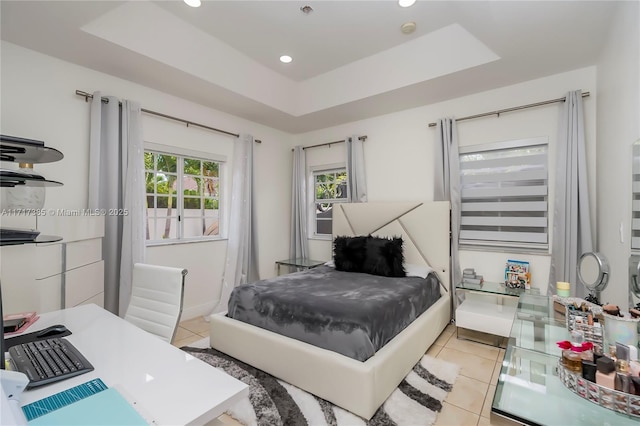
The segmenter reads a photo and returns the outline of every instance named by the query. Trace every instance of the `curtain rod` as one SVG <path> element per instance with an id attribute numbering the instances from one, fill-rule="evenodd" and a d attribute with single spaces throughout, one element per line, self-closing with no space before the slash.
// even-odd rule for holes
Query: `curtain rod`
<path id="1" fill-rule="evenodd" d="M 217 132 L 232 136 L 239 137 L 239 134 L 219 129 L 187 120 L 173 116 L 142 108 L 141 107 L 141 111 L 145 113 L 180 122 L 185 123 L 187 127 L 194 126 Z M 93 99 L 93 95 L 89 93 L 80 90 L 76 90 L 75 94 L 85 98 L 85 100 L 87 103 L 89 98 Z M 101 102 L 108 103 L 108 99 L 103 98 Z M 254 141 L 258 143 L 262 143 L 262 140 L 255 139 Z"/>
<path id="2" fill-rule="evenodd" d="M 456 122 L 472 119 L 488 116 L 495 115 L 499 116 L 503 113 L 515 111 L 554 103 L 563 102 L 565 101 L 565 97 L 560 98 L 529 104 L 519 106 L 495 111 L 478 114 L 470 116 L 462 117 L 456 120 Z M 582 98 L 590 96 L 590 92 L 586 92 L 582 93 Z M 437 123 L 429 123 L 428 127 L 433 127 L 437 126 Z"/>
<path id="3" fill-rule="evenodd" d="M 334 141 L 325 143 L 308 146 L 301 148 L 304 150 L 319 147 L 325 146 L 329 146 L 333 144 L 342 143 L 346 141 L 347 140 L 337 140 L 339 141 Z M 357 138 L 362 141 L 366 141 L 367 137 L 365 134 L 364 136 L 361 136 Z M 294 150 L 293 148 L 292 151 Z"/>

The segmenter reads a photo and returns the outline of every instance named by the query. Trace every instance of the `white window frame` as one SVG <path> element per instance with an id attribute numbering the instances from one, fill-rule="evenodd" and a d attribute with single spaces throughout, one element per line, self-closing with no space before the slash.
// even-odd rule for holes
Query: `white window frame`
<path id="1" fill-rule="evenodd" d="M 309 197 L 309 229 L 313 231 L 309 233 L 309 238 L 323 240 L 332 240 L 332 234 L 317 234 L 317 218 L 316 203 L 330 203 L 334 204 L 339 203 L 346 203 L 350 202 L 349 185 L 347 185 L 347 198 L 338 198 L 317 200 L 315 191 L 316 181 L 316 176 L 322 174 L 347 172 L 345 163 L 337 163 L 311 167 L 309 169 L 308 189 Z M 347 174 L 347 182 L 349 178 Z M 331 223 L 333 220 L 332 216 Z"/>
<path id="2" fill-rule="evenodd" d="M 146 245 L 149 246 L 208 241 L 224 239 L 225 224 L 224 209 L 226 205 L 225 200 L 225 176 L 226 156 L 153 143 L 145 142 L 144 151 L 146 153 L 162 154 L 176 157 L 176 194 L 177 206 L 175 207 L 177 220 L 176 238 L 146 240 Z M 184 158 L 218 163 L 218 220 L 219 224 L 218 235 L 184 237 L 184 217 L 183 204 L 184 206 L 183 179 L 186 176 L 192 176 L 184 174 Z M 145 167 L 145 174 L 149 171 Z M 145 197 L 148 196 L 145 189 Z"/>
<path id="3" fill-rule="evenodd" d="M 462 147 L 459 149 L 461 214 L 461 225 L 459 243 L 461 249 L 516 249 L 544 253 L 549 252 L 549 145 L 547 136 L 518 140 Z M 516 156 L 508 151 L 532 147 L 536 154 Z M 489 154 L 490 159 L 470 160 L 474 153 Z M 509 159 L 514 160 L 511 168 L 507 167 Z M 497 172 L 493 168 L 500 168 Z"/>

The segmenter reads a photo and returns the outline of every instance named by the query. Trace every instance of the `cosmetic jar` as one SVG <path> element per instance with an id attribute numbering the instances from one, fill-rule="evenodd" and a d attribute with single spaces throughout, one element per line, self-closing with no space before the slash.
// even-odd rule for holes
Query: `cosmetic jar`
<path id="1" fill-rule="evenodd" d="M 557 282 L 556 286 L 557 294 L 560 297 L 570 297 L 570 283 L 566 282 Z"/>

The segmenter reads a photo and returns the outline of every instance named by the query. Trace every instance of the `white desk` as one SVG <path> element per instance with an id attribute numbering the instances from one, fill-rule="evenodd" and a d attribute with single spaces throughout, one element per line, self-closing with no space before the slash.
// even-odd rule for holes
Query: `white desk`
<path id="1" fill-rule="evenodd" d="M 54 324 L 63 324 L 74 334 L 64 337 L 78 348 L 96 370 L 91 372 L 52 384 L 26 391 L 22 394 L 21 403 L 25 405 L 98 377 L 108 386 L 116 388 L 129 400 L 149 423 L 165 425 L 204 424 L 220 416 L 225 410 L 248 394 L 247 385 L 136 327 L 96 305 L 84 305 L 68 309 L 44 314 L 26 332 L 32 332 Z"/>

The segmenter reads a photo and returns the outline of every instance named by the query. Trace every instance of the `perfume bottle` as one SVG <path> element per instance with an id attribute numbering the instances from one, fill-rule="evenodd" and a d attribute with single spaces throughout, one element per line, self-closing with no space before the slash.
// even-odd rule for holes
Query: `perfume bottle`
<path id="1" fill-rule="evenodd" d="M 628 371 L 628 362 L 624 360 L 620 360 L 616 363 L 617 369 L 614 384 L 614 390 L 629 393 L 630 387 L 630 375 Z"/>
<path id="2" fill-rule="evenodd" d="M 579 353 L 569 349 L 562 351 L 562 358 L 564 366 L 568 369 L 574 372 L 578 373 L 582 373 L 582 359 Z"/>

